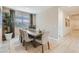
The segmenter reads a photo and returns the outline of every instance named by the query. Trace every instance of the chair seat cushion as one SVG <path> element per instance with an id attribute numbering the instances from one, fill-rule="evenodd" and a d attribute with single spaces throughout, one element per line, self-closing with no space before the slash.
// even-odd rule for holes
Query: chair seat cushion
<path id="1" fill-rule="evenodd" d="M 49 41 L 45 40 L 37 40 L 35 41 L 41 44 L 45 44 Z"/>
<path id="2" fill-rule="evenodd" d="M 42 41 L 40 40 L 34 40 L 37 42 L 41 44 L 42 44 Z"/>
<path id="3" fill-rule="evenodd" d="M 33 40 L 34 39 L 27 39 L 24 41 L 29 42 Z"/>

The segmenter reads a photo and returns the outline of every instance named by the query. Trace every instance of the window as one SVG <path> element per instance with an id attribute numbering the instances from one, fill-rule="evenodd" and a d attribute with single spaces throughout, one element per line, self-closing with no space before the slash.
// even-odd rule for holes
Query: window
<path id="1" fill-rule="evenodd" d="M 30 14 L 21 12 L 16 11 L 18 12 L 15 12 L 15 25 L 18 27 L 24 28 L 28 28 L 30 24 Z"/>
<path id="2" fill-rule="evenodd" d="M 30 24 L 30 17 L 26 16 L 23 16 L 22 23 L 24 26 L 29 26 Z M 29 14 L 29 16 L 30 16 L 30 15 Z"/>

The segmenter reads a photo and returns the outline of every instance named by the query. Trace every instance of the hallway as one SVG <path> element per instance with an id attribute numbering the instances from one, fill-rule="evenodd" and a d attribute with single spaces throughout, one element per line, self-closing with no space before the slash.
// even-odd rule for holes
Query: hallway
<path id="1" fill-rule="evenodd" d="M 57 52 L 62 53 L 79 53 L 79 30 L 75 31 L 73 31 L 69 34 L 67 36 L 63 37 L 64 38 L 60 40 L 60 44 L 57 46 L 55 48 L 52 52 L 59 53 Z"/>

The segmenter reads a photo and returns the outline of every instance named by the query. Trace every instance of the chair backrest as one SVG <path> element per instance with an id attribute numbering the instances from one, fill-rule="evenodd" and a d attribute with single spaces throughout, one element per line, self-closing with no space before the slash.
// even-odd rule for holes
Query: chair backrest
<path id="1" fill-rule="evenodd" d="M 20 36 L 22 34 L 22 30 L 20 29 L 19 28 Z"/>
<path id="2" fill-rule="evenodd" d="M 22 29 L 20 29 L 20 35 L 22 40 L 24 40 L 24 33 Z"/>
<path id="3" fill-rule="evenodd" d="M 49 32 L 44 31 L 42 37 L 42 42 L 44 43 L 48 42 L 48 40 Z"/>
<path id="4" fill-rule="evenodd" d="M 20 35 L 21 38 L 22 36 L 22 31 L 23 30 L 19 29 Z"/>
<path id="5" fill-rule="evenodd" d="M 27 31 L 24 30 L 23 33 L 23 37 L 26 42 L 30 41 L 30 39 L 29 39 Z"/>

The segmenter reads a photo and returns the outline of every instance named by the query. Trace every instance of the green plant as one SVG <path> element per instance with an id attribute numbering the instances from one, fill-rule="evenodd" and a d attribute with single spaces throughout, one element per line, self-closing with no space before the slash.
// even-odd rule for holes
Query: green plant
<path id="1" fill-rule="evenodd" d="M 5 13 L 5 18 L 7 22 L 8 23 L 6 23 L 8 28 L 10 28 L 7 30 L 10 30 L 11 24 L 11 18 L 9 14 L 10 13 Z M 10 31 L 9 31 L 6 33 L 10 33 Z"/>

